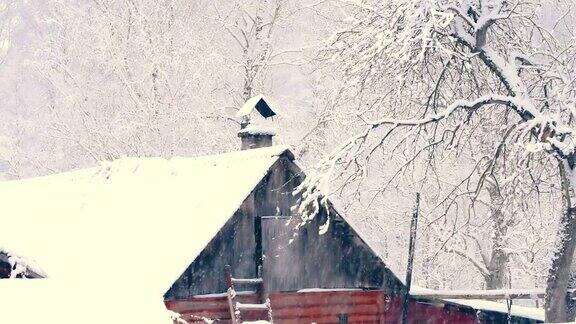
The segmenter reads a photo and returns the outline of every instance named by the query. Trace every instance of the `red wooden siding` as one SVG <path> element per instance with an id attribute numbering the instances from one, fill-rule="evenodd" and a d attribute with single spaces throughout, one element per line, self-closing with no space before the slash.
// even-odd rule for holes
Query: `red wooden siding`
<path id="1" fill-rule="evenodd" d="M 349 323 L 399 323 L 401 298 L 388 296 L 380 291 L 319 291 L 317 292 L 295 292 L 271 293 L 270 296 L 275 323 L 315 323 L 320 324 L 339 323 L 339 314 L 347 314 Z M 218 323 L 230 323 L 230 316 L 226 296 L 214 296 L 212 297 L 195 297 L 185 301 L 165 301 L 168 308 L 183 315 L 185 319 L 191 323 L 203 323 L 200 317 L 219 319 Z M 410 307 L 409 323 L 476 323 L 476 315 L 472 312 L 466 312 L 454 307 L 445 307 L 441 304 L 432 304 L 423 302 L 413 301 Z M 244 302 L 255 302 L 255 295 L 242 296 Z M 251 314 L 247 314 L 246 320 L 255 319 Z"/>

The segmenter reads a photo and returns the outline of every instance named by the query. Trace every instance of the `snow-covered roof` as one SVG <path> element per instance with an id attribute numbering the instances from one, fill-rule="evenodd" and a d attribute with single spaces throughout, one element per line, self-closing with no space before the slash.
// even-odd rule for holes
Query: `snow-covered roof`
<path id="1" fill-rule="evenodd" d="M 33 261 L 15 252 L 1 246 L 0 247 L 0 261 L 8 262 L 12 269 L 10 276 L 12 278 L 17 278 L 17 275 L 22 274 L 26 278 L 45 278 L 46 275 L 40 266 Z"/>
<path id="2" fill-rule="evenodd" d="M 58 323 L 76 322 L 60 310 L 64 308 L 76 308 L 69 315 L 85 312 L 83 319 L 95 318 L 93 323 L 136 322 L 142 310 L 147 310 L 139 319 L 146 323 L 170 323 L 151 321 L 149 311 L 156 310 L 166 316 L 163 300 L 164 293 L 223 226 L 281 155 L 289 150 L 284 146 L 271 147 L 195 158 L 125 158 L 110 162 L 101 163 L 98 167 L 26 180 L 0 182 L 0 246 L 33 260 L 45 271 L 49 279 L 17 280 L 0 280 L 0 322 L 19 323 L 36 323 L 20 315 L 38 311 L 37 301 L 41 305 L 40 311 L 59 316 Z M 124 322 L 101 317 L 121 311 L 129 320 Z M 53 322 L 43 316 L 42 322 Z M 55 307 L 48 310 L 47 303 Z M 105 310 L 109 305 L 113 311 Z"/>
<path id="3" fill-rule="evenodd" d="M 272 136 L 276 135 L 275 131 L 269 127 L 258 125 L 252 124 L 248 124 L 245 128 L 240 130 L 238 133 L 240 135 L 246 134 L 255 135 L 265 135 Z"/>
<path id="4" fill-rule="evenodd" d="M 236 112 L 236 117 L 247 117 L 251 115 L 254 110 L 257 110 L 263 117 L 267 118 L 275 115 L 275 113 L 270 107 L 267 102 L 269 100 L 262 95 L 256 95 L 246 101 L 242 107 Z"/>
<path id="5" fill-rule="evenodd" d="M 480 295 L 478 290 L 453 290 L 449 291 L 435 290 L 413 285 L 409 293 L 419 298 L 428 298 L 441 300 L 453 304 L 470 307 L 476 310 L 495 312 L 506 314 L 509 312 L 507 304 L 501 302 L 478 299 L 463 299 L 441 298 L 435 296 L 465 296 Z M 510 315 L 537 320 L 544 321 L 544 309 L 541 308 L 512 305 L 510 309 Z M 507 289 L 505 290 L 487 290 L 481 291 L 482 295 L 493 298 L 504 294 L 508 296 L 527 294 L 537 296 L 540 290 L 526 289 Z"/>
<path id="6" fill-rule="evenodd" d="M 479 310 L 495 312 L 506 314 L 508 314 L 508 307 L 505 303 L 490 301 L 474 299 L 467 300 L 459 299 L 446 299 L 447 302 L 459 305 L 466 306 L 470 307 L 476 310 Z M 529 307 L 516 305 L 512 305 L 510 309 L 510 314 L 514 316 L 532 319 L 540 321 L 545 321 L 545 313 L 543 308 Z"/>

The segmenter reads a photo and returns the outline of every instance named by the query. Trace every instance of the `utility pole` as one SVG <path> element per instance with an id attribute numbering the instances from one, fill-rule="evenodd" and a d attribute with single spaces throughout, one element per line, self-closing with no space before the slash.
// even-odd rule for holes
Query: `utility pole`
<path id="1" fill-rule="evenodd" d="M 419 214 L 419 208 L 420 194 L 416 192 L 416 200 L 412 215 L 410 230 L 409 246 L 408 261 L 405 281 L 406 285 L 406 289 L 403 302 L 402 309 L 401 324 L 408 324 L 409 299 L 412 277 L 413 265 L 415 248 L 417 229 L 417 222 Z"/>

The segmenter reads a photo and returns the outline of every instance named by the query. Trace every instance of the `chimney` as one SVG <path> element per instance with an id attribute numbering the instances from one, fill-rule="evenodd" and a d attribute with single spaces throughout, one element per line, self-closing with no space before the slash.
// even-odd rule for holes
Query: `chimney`
<path id="1" fill-rule="evenodd" d="M 236 116 L 241 118 L 241 128 L 237 136 L 241 138 L 241 150 L 245 150 L 258 148 L 272 146 L 272 137 L 276 134 L 273 130 L 264 126 L 254 125 L 252 122 L 252 115 L 255 109 L 264 119 L 274 116 L 275 112 L 270 107 L 262 95 L 258 95 L 249 99 L 236 114 Z"/>
<path id="2" fill-rule="evenodd" d="M 238 135 L 241 139 L 241 150 L 244 150 L 272 146 L 272 138 L 275 134 L 274 131 L 261 127 L 249 124 L 248 126 L 242 129 L 238 133 Z"/>

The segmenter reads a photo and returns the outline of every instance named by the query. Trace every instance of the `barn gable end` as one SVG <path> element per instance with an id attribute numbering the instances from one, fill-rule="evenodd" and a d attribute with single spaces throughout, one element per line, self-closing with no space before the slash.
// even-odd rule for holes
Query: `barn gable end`
<path id="1" fill-rule="evenodd" d="M 381 289 L 389 291 L 397 291 L 403 289 L 403 285 L 386 266 L 383 262 L 341 215 L 331 208 L 331 219 L 328 231 L 321 236 L 317 230 L 326 220 L 326 213 L 322 212 L 310 223 L 295 232 L 294 225 L 300 220 L 298 215 L 294 215 L 291 207 L 297 204 L 297 198 L 293 194 L 294 188 L 300 184 L 303 179 L 303 173 L 295 163 L 292 154 L 287 151 L 270 168 L 268 172 L 226 224 L 165 294 L 166 300 L 182 300 L 197 295 L 220 293 L 225 292 L 227 287 L 224 278 L 224 265 L 230 264 L 236 277 L 255 277 L 260 253 L 256 241 L 259 218 L 261 222 L 263 276 L 268 292 L 291 291 L 313 288 L 322 288 L 326 289 L 341 288 Z"/>

